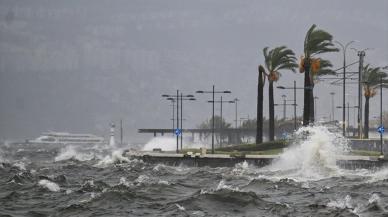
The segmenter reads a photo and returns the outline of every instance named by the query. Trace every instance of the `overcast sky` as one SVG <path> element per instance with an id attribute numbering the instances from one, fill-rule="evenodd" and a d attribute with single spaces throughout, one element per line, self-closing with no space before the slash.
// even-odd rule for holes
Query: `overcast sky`
<path id="1" fill-rule="evenodd" d="M 388 66 L 388 1 L 342 0 L 319 1 L 303 0 L 262 1 L 198 0 L 194 1 L 176 0 L 110 0 L 22 1 L 0 0 L 0 139 L 33 138 L 47 130 L 93 133 L 107 136 L 110 121 L 118 122 L 122 117 L 125 128 L 125 139 L 130 142 L 146 141 L 148 137 L 136 134 L 138 128 L 171 128 L 171 107 L 167 101 L 161 98 L 161 94 L 173 94 L 177 88 L 186 94 L 193 93 L 197 90 L 210 90 L 214 83 L 217 90 L 230 90 L 233 94 L 225 95 L 223 99 L 239 98 L 239 117 L 256 117 L 257 65 L 263 63 L 262 49 L 267 46 L 271 47 L 285 45 L 294 50 L 298 57 L 302 54 L 304 35 L 312 23 L 331 33 L 335 40 L 345 43 L 352 40 L 358 40 L 351 46 L 358 49 L 373 48 L 366 53 L 365 62 L 377 66 Z M 194 127 L 211 115 L 210 95 L 197 95 L 197 101 L 184 103 L 185 126 Z M 316 85 L 315 93 L 318 98 L 318 117 L 329 117 L 331 109 L 330 91 L 335 91 L 335 105 L 342 105 L 342 87 L 330 85 L 327 81 Z M 277 85 L 291 86 L 294 79 L 300 87 L 303 83 L 303 74 L 282 71 L 282 76 Z M 342 66 L 342 53 L 336 53 L 325 56 L 338 68 Z M 234 106 L 225 104 L 224 115 L 230 123 L 234 118 Z M 378 114 L 379 96 L 371 100 L 371 119 Z M 351 106 L 357 104 L 354 83 L 347 91 Z M 282 93 L 291 99 L 293 94 L 275 89 L 275 103 L 280 101 Z M 347 63 L 357 61 L 357 54 L 350 48 L 347 52 Z M 268 112 L 267 86 L 265 86 L 265 116 Z M 282 116 L 282 108 L 276 108 L 276 115 Z M 302 92 L 298 96 L 298 104 L 302 105 Z M 336 119 L 341 118 L 341 112 L 337 110 Z M 357 64 L 348 70 L 357 71 Z M 384 101 L 384 107 L 388 107 L 388 100 Z M 301 105 L 298 109 L 298 116 L 302 111 Z M 293 111 L 289 107 L 288 116 Z"/>

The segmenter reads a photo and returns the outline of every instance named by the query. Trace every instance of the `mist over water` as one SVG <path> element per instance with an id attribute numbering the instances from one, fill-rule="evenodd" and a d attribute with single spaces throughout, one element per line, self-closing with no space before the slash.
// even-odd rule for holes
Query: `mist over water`
<path id="1" fill-rule="evenodd" d="M 160 164 L 147 164 L 141 161 L 122 156 L 122 152 L 132 146 L 112 148 L 109 144 L 95 145 L 35 145 L 15 144 L 7 146 L 1 144 L 0 183 L 0 214 L 14 216 L 151 216 L 370 216 L 383 216 L 388 214 L 388 168 L 372 170 L 346 170 L 338 168 L 335 164 L 337 157 L 346 154 L 349 149 L 346 142 L 340 134 L 324 126 L 300 128 L 295 134 L 296 141 L 271 165 L 261 168 L 245 163 L 236 164 L 233 168 L 198 168 L 181 166 L 173 167 Z M 153 149 L 158 143 L 163 150 L 176 149 L 176 139 L 167 138 L 155 138 L 144 146 L 144 150 Z"/>

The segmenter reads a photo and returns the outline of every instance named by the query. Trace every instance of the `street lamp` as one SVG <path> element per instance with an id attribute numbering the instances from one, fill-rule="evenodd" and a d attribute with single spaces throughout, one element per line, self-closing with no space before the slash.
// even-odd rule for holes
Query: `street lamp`
<path id="1" fill-rule="evenodd" d="M 380 80 L 380 125 L 378 131 L 380 134 L 380 156 L 381 158 L 384 157 L 383 154 L 383 138 L 384 128 L 382 118 L 383 120 L 382 107 L 383 91 L 383 78 L 381 75 Z"/>
<path id="2" fill-rule="evenodd" d="M 342 47 L 343 53 L 343 125 L 343 136 L 345 136 L 345 94 L 346 76 L 346 53 L 347 47 L 352 43 L 356 41 L 351 41 L 346 44 L 345 46 L 341 43 L 337 41 L 334 42 L 338 44 Z"/>
<path id="3" fill-rule="evenodd" d="M 196 93 L 200 93 L 203 94 L 207 93 L 212 94 L 212 102 L 213 100 L 212 107 L 212 154 L 214 154 L 214 100 L 215 100 L 214 98 L 216 93 L 223 94 L 221 93 L 226 93 L 230 94 L 232 92 L 228 90 L 222 91 L 215 91 L 215 85 L 213 85 L 211 91 L 206 91 L 200 90 L 196 91 Z"/>
<path id="4" fill-rule="evenodd" d="M 177 90 L 176 93 L 176 95 L 173 95 L 163 94 L 162 97 L 166 98 L 169 100 L 174 100 L 176 103 L 177 108 L 176 106 L 177 111 L 176 112 L 177 128 L 175 132 L 176 136 L 176 153 L 179 153 L 179 136 L 182 132 L 182 131 L 179 127 L 179 102 L 180 98 L 183 99 L 183 97 L 189 97 L 191 98 L 195 96 L 191 95 L 179 95 L 179 90 Z M 182 106 L 182 103 L 181 104 Z"/>
<path id="5" fill-rule="evenodd" d="M 234 99 L 235 103 L 235 128 L 237 129 L 238 128 L 237 124 L 238 118 L 238 114 L 237 116 L 238 112 L 237 114 L 238 109 L 237 111 L 238 105 L 238 101 L 241 101 L 237 98 Z"/>
<path id="6" fill-rule="evenodd" d="M 172 120 L 171 118 L 172 122 L 172 133 L 174 136 L 175 124 L 175 120 L 174 116 L 175 112 L 175 99 L 170 97 L 168 97 L 167 100 L 171 101 L 172 105 L 171 104 L 172 108 Z"/>
<path id="7" fill-rule="evenodd" d="M 362 86 L 363 80 L 362 82 L 363 70 L 363 63 L 366 52 L 364 52 L 373 48 L 367 48 L 362 50 L 358 50 L 354 48 L 350 48 L 355 51 L 356 51 L 358 56 L 359 56 L 359 63 L 358 82 L 358 107 L 359 105 L 357 121 L 358 121 L 358 130 L 359 138 L 361 139 L 363 138 L 362 125 L 362 100 L 363 102 L 362 93 Z"/>
<path id="8" fill-rule="evenodd" d="M 233 101 L 223 101 L 222 95 L 220 98 L 220 101 L 208 101 L 208 103 L 220 103 L 220 120 L 221 118 L 220 123 L 220 147 L 222 147 L 222 130 L 223 126 L 222 125 L 223 117 L 222 113 L 223 115 L 223 104 L 226 103 L 235 103 L 234 99 Z"/>
<path id="9" fill-rule="evenodd" d="M 282 95 L 281 97 L 283 98 L 283 118 L 285 121 L 286 117 L 286 95 Z"/>
<path id="10" fill-rule="evenodd" d="M 354 109 L 358 109 L 360 107 L 356 106 L 350 106 L 348 101 L 346 108 L 345 106 L 345 110 L 347 107 L 347 123 L 346 127 L 347 125 L 346 130 L 347 128 L 346 133 L 349 137 L 349 129 L 348 131 L 350 124 L 350 108 Z M 336 108 L 343 109 L 343 107 L 341 106 L 336 106 Z"/>
<path id="11" fill-rule="evenodd" d="M 334 121 L 335 120 L 334 115 L 334 98 L 335 92 L 331 92 L 330 95 L 331 95 L 331 99 L 332 109 L 331 114 L 332 112 L 331 117 L 331 121 Z"/>
<path id="12" fill-rule="evenodd" d="M 183 101 L 194 101 L 196 100 L 193 95 L 189 95 L 183 96 L 181 92 L 180 100 L 181 102 L 181 125 L 180 127 L 181 131 L 180 135 L 181 139 L 181 142 L 180 147 L 182 151 L 183 148 Z"/>
<path id="13" fill-rule="evenodd" d="M 316 96 L 314 98 L 314 106 L 315 106 L 314 110 L 315 114 L 314 115 L 315 119 L 317 119 L 317 102 L 316 101 L 320 98 Z"/>
<path id="14" fill-rule="evenodd" d="M 297 104 L 296 103 L 296 90 L 299 89 L 303 89 L 301 90 L 308 89 L 312 89 L 312 87 L 296 87 L 296 82 L 294 79 L 294 86 L 292 87 L 277 86 L 278 89 L 284 89 L 282 90 L 289 89 L 293 89 L 294 91 L 294 105 L 293 103 L 294 107 L 294 130 L 296 130 L 297 126 L 296 108 Z"/>

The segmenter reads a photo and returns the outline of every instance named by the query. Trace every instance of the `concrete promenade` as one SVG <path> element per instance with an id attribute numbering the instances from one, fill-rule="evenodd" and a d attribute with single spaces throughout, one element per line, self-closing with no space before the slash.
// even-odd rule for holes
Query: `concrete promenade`
<path id="1" fill-rule="evenodd" d="M 178 154 L 172 153 L 148 152 L 142 152 L 139 151 L 135 152 L 126 152 L 124 156 L 141 160 L 147 163 L 158 164 L 158 163 L 173 166 L 178 166 L 182 165 L 192 167 L 202 167 L 206 166 L 211 167 L 233 167 L 236 163 L 241 163 L 245 161 L 249 164 L 261 167 L 268 165 L 279 157 L 279 155 L 255 155 L 233 156 L 222 154 L 191 155 Z M 346 169 L 371 169 L 388 166 L 388 160 L 380 159 L 376 157 L 362 156 L 344 155 L 342 156 L 338 156 L 337 161 L 337 165 Z"/>

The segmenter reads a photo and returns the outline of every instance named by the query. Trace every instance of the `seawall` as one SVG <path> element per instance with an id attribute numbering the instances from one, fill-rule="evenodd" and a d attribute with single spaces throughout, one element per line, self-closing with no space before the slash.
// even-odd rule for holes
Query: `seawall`
<path id="1" fill-rule="evenodd" d="M 206 166 L 211 167 L 234 167 L 237 163 L 241 163 L 245 161 L 249 164 L 259 167 L 263 167 L 270 164 L 280 156 L 276 155 L 248 155 L 241 157 L 232 157 L 228 155 L 214 154 L 208 154 L 204 156 L 193 156 L 180 154 L 147 152 L 129 152 L 125 153 L 125 157 L 135 158 L 143 161 L 147 163 L 156 164 L 163 164 L 173 166 L 182 166 L 180 165 L 191 167 L 202 167 Z M 380 159 L 376 157 L 358 156 L 339 156 L 337 160 L 337 165 L 342 168 L 347 169 L 374 169 L 386 166 L 388 167 L 388 160 Z"/>

